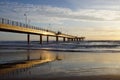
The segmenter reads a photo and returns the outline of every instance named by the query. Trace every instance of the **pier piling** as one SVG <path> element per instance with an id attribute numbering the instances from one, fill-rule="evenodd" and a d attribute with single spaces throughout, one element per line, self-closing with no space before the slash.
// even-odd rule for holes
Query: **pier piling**
<path id="1" fill-rule="evenodd" d="M 40 44 L 42 44 L 42 35 L 40 35 Z"/>
<path id="2" fill-rule="evenodd" d="M 30 44 L 30 34 L 28 32 L 27 37 L 27 43 Z"/>

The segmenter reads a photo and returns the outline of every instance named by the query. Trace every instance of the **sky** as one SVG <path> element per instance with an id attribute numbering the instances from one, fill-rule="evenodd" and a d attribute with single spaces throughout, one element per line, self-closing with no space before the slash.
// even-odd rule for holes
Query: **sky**
<path id="1" fill-rule="evenodd" d="M 28 22 L 30 25 L 34 25 L 45 29 L 49 29 L 55 31 L 60 31 L 63 33 L 64 33 L 77 36 L 85 36 L 87 40 L 120 40 L 120 0 L 0 0 L 0 17 L 9 19 L 25 23 L 25 18 L 24 14 L 26 14 L 28 18 Z M 26 35 L 24 34 L 23 34 L 0 32 L 0 40 L 20 40 L 25 39 Z M 35 39 L 35 37 L 32 38 Z"/>

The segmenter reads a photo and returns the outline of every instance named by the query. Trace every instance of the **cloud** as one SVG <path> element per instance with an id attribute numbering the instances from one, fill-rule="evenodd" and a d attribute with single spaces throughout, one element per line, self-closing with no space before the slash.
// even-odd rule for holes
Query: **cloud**
<path id="1" fill-rule="evenodd" d="M 54 7 L 49 5 L 33 5 L 33 4 L 22 4 L 22 3 L 14 3 L 14 2 L 9 2 L 10 3 L 0 2 L 0 17 L 4 17 L 12 20 L 16 20 L 21 22 L 25 22 L 25 17 L 24 14 L 26 13 L 28 17 L 28 19 L 32 22 L 30 22 L 32 25 L 37 25 L 41 27 L 43 27 L 48 29 L 48 26 L 52 26 L 50 27 L 51 30 L 55 30 L 55 31 L 61 30 L 63 33 L 67 33 L 72 35 L 80 35 L 80 36 L 85 36 L 88 37 L 90 39 L 96 39 L 97 36 L 97 39 L 99 39 L 99 36 L 102 39 L 102 38 L 106 38 L 110 36 L 111 37 L 110 39 L 112 39 L 114 37 L 114 38 L 118 38 L 118 36 L 120 33 L 119 32 L 120 31 L 119 22 L 120 21 L 120 11 L 119 11 L 119 8 L 120 6 L 119 5 L 114 5 L 114 4 L 117 4 L 115 3 L 112 5 L 112 0 L 110 0 L 111 2 L 108 1 L 108 0 L 106 0 L 106 2 L 103 5 L 100 4 L 103 3 L 104 0 L 95 0 L 95 2 L 92 2 L 92 0 L 91 0 L 91 3 L 89 3 L 89 2 L 85 3 L 85 1 L 90 1 L 90 0 L 76 0 L 75 1 L 73 0 L 74 3 L 76 1 L 76 4 L 80 5 L 86 5 L 84 7 L 79 7 L 76 9 L 74 10 L 69 8 L 63 8 L 63 7 Z M 107 1 L 109 2 L 109 5 L 104 5 L 107 4 Z M 100 3 L 100 1 L 103 1 Z M 94 3 L 95 5 L 92 5 Z M 47 26 L 47 27 L 44 27 L 44 26 Z M 77 1 L 79 1 L 78 3 Z M 111 37 L 113 35 L 113 37 Z M 51 25 L 48 25 L 51 24 Z M 61 27 L 62 27 L 62 30 Z"/>
<path id="2" fill-rule="evenodd" d="M 120 0 L 67 0 L 71 5 L 78 9 L 80 8 L 89 9 L 87 8 L 98 9 L 111 9 L 109 10 L 113 9 L 118 10 L 120 9 L 119 3 L 120 5 Z"/>
<path id="3" fill-rule="evenodd" d="M 70 20 L 87 21 L 119 21 L 120 19 L 120 11 L 112 10 L 102 10 L 104 9 L 100 10 L 99 8 L 99 10 L 95 9 L 79 9 L 75 11 L 74 11 L 69 8 L 51 7 L 53 6 L 40 5 L 24 4 L 15 3 L 11 2 L 13 3 L 8 3 L 0 2 L 0 11 L 1 11 L 0 13 L 1 17 L 5 17 L 19 20 L 23 21 L 25 17 L 24 18 L 24 13 L 26 13 L 27 14 L 29 19 L 33 22 L 40 23 L 51 23 L 62 24 L 64 20 Z"/>

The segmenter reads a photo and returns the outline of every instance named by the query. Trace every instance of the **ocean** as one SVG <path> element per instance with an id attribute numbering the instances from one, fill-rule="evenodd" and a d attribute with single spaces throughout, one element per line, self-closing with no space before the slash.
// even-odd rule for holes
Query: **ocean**
<path id="1" fill-rule="evenodd" d="M 62 77 L 70 77 L 93 76 L 118 75 L 120 75 L 120 41 L 91 41 L 73 42 L 58 42 L 60 43 L 52 42 L 48 43 L 44 42 L 42 45 L 38 42 L 36 41 L 32 41 L 30 45 L 29 44 L 28 46 L 26 41 L 1 41 L 0 44 L 0 80 L 31 80 L 35 79 L 42 80 L 47 80 L 57 78 L 56 80 Z M 107 80 L 116 80 L 118 79 L 113 79 L 109 78 L 111 79 L 104 79 Z M 87 79 L 82 79 L 85 80 L 89 80 L 89 78 Z M 99 79 L 95 79 L 93 80 L 97 80 Z"/>

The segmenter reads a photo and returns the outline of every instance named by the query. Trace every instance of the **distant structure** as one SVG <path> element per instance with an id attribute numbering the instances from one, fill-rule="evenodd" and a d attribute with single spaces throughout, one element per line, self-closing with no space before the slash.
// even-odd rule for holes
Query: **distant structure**
<path id="1" fill-rule="evenodd" d="M 80 37 L 66 34 L 62 33 L 59 31 L 57 32 L 49 30 L 44 29 L 34 26 L 33 26 L 19 22 L 10 20 L 9 19 L 1 18 L 0 19 L 0 31 L 10 32 L 21 33 L 27 34 L 27 43 L 30 44 L 30 34 L 33 34 L 41 36 L 40 37 L 40 43 L 41 45 L 43 41 L 42 40 L 42 36 L 47 36 L 47 42 L 49 42 L 49 37 L 51 36 L 56 38 L 56 42 L 60 41 L 59 40 L 59 37 L 62 37 L 64 42 L 67 41 L 82 41 L 86 38 L 84 37 Z"/>

